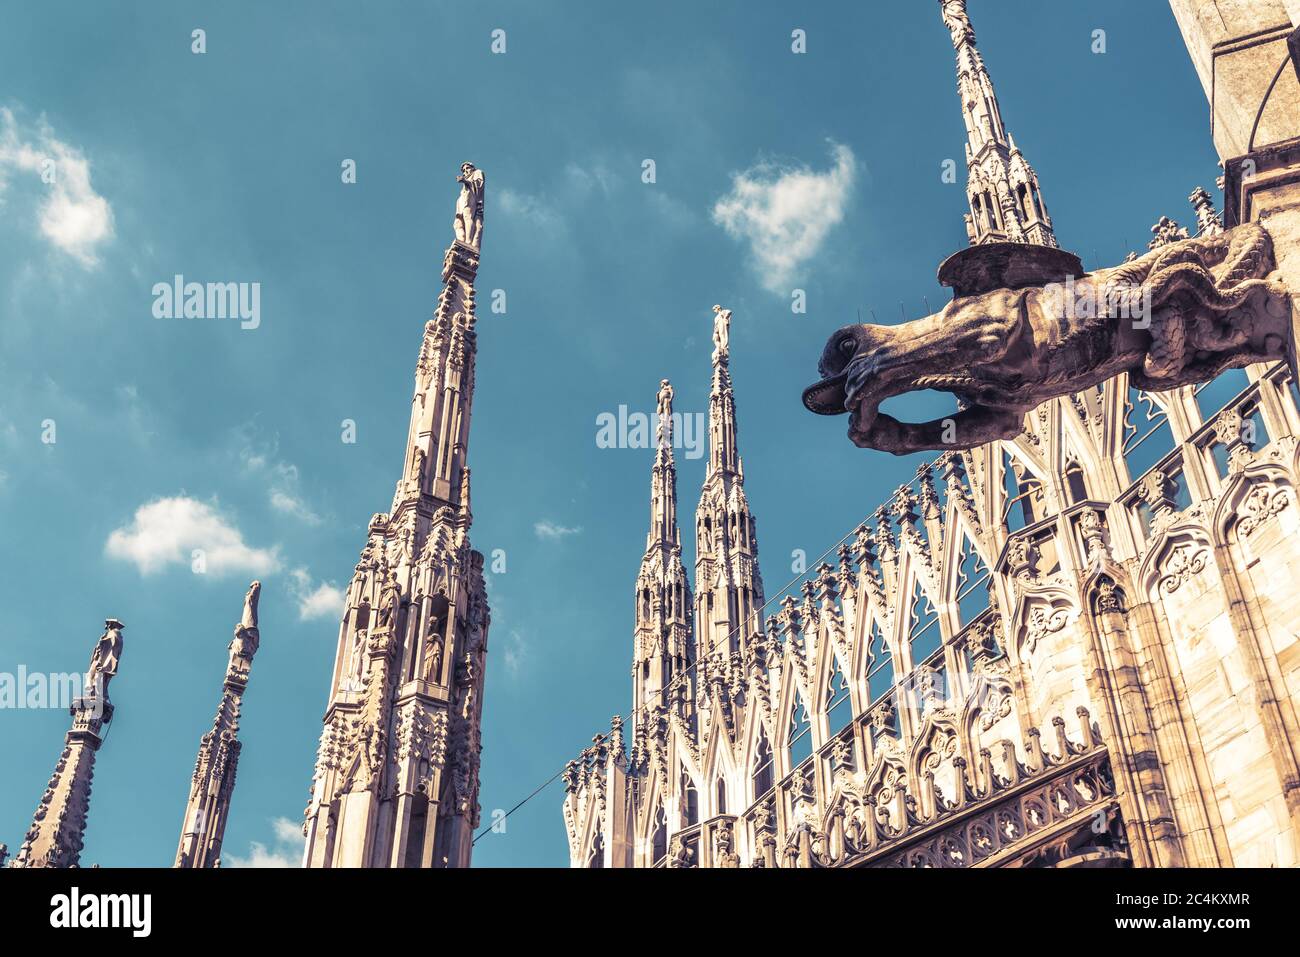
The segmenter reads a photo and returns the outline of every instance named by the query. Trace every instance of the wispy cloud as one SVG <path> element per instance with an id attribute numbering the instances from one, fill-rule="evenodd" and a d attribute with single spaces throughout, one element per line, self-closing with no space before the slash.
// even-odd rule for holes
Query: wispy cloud
<path id="1" fill-rule="evenodd" d="M 754 266 L 764 287 L 772 292 L 787 293 L 803 265 L 819 251 L 832 228 L 842 220 L 856 180 L 857 161 L 848 146 L 831 143 L 832 168 L 819 173 L 807 166 L 793 167 L 763 161 L 743 172 L 733 174 L 731 191 L 718 200 L 713 209 L 713 218 L 731 237 L 748 242 Z"/>
<path id="2" fill-rule="evenodd" d="M 542 197 L 506 187 L 496 191 L 496 207 L 504 216 L 520 220 L 527 224 L 546 230 L 562 230 L 565 225 L 563 219 L 558 210 L 550 201 Z"/>
<path id="3" fill-rule="evenodd" d="M 114 237 L 114 220 L 111 205 L 91 186 L 89 161 L 82 151 L 57 138 L 43 117 L 32 130 L 22 130 L 11 109 L 0 108 L 0 194 L 9 186 L 9 172 L 26 173 L 24 182 L 45 193 L 38 206 L 39 232 L 54 246 L 88 268 L 98 264 L 97 249 Z"/>
<path id="4" fill-rule="evenodd" d="M 517 630 L 512 629 L 507 632 L 503 650 L 503 662 L 507 672 L 512 678 L 517 676 L 522 669 L 529 652 L 529 648 L 525 636 Z"/>
<path id="5" fill-rule="evenodd" d="M 340 619 L 344 607 L 345 593 L 343 589 L 330 582 L 315 582 L 305 568 L 296 568 L 291 573 L 291 587 L 298 604 L 299 619 L 305 621 L 326 618 Z"/>
<path id="6" fill-rule="evenodd" d="M 301 491 L 301 477 L 297 465 L 276 459 L 276 446 L 258 450 L 248 446 L 241 450 L 240 457 L 246 472 L 266 480 L 268 500 L 271 506 L 278 511 L 296 518 L 308 525 L 319 525 L 322 519 L 307 503 Z"/>
<path id="7" fill-rule="evenodd" d="M 585 240 L 591 231 L 580 228 L 581 222 L 599 208 L 603 216 L 635 216 L 639 224 L 645 210 L 667 227 L 680 230 L 697 222 L 697 215 L 689 205 L 672 194 L 664 183 L 648 186 L 642 183 L 641 159 L 629 156 L 596 155 L 584 157 L 582 163 L 570 161 L 540 189 L 530 192 L 507 186 L 499 187 L 494 194 L 494 211 L 522 226 L 551 233 L 551 248 L 558 248 L 574 239 Z"/>
<path id="8" fill-rule="evenodd" d="M 142 575 L 150 575 L 173 565 L 191 565 L 196 559 L 196 551 L 201 552 L 205 572 L 218 577 L 239 572 L 266 574 L 279 567 L 278 549 L 255 548 L 246 543 L 240 530 L 217 510 L 215 501 L 211 504 L 183 495 L 154 499 L 139 507 L 130 523 L 111 532 L 106 542 L 105 552 L 109 557 L 133 563 Z"/>
<path id="9" fill-rule="evenodd" d="M 544 540 L 557 541 L 578 534 L 583 530 L 580 526 L 570 527 L 558 524 L 548 520 L 542 520 L 534 524 L 534 531 L 538 538 Z"/>
<path id="10" fill-rule="evenodd" d="M 255 841 L 250 841 L 250 849 L 247 857 L 228 853 L 222 857 L 222 867 L 249 868 L 296 868 L 301 867 L 305 841 L 299 824 L 285 817 L 279 817 L 272 821 L 274 837 L 271 846 Z"/>

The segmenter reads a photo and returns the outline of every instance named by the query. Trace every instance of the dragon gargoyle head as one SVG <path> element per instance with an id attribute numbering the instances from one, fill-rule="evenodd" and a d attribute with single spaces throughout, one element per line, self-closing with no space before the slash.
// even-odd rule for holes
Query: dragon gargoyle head
<path id="1" fill-rule="evenodd" d="M 1249 223 L 1221 233 L 1167 243 L 1138 258 L 1115 267 L 1037 284 L 1018 281 L 1014 286 L 959 295 L 939 312 L 893 326 L 858 324 L 843 326 L 829 337 L 817 367 L 822 378 L 803 392 L 804 406 L 819 415 L 849 414 L 849 437 L 857 446 L 902 454 L 925 450 L 957 450 L 1015 437 L 1023 429 L 1025 413 L 1048 400 L 1093 388 L 1124 372 L 1130 385 L 1151 393 L 1209 381 L 1225 370 L 1292 355 L 1291 295 L 1279 280 L 1267 278 L 1275 263 L 1270 234 L 1259 224 Z M 919 391 L 946 391 L 957 398 L 958 410 L 949 416 L 920 423 L 904 423 L 880 411 L 881 404 L 896 396 Z M 992 249 L 989 256 L 1005 256 L 1005 250 Z"/>
<path id="2" fill-rule="evenodd" d="M 840 328 L 828 339 L 817 366 L 822 379 L 803 391 L 803 402 L 810 411 L 823 415 L 839 415 L 851 409 L 854 397 L 859 395 L 874 364 L 871 360 L 876 351 L 886 344 L 888 328 L 866 324 L 852 324 Z"/>
<path id="3" fill-rule="evenodd" d="M 803 392 L 803 404 L 818 415 L 849 415 L 849 437 L 857 446 L 904 454 L 920 450 L 951 448 L 1016 434 L 1024 409 L 1013 395 L 1002 401 L 985 382 L 982 365 L 1000 355 L 1006 339 L 1006 328 L 994 329 L 975 320 L 973 330 L 983 325 L 984 336 L 976 335 L 973 349 L 962 349 L 950 331 L 960 324 L 953 306 L 938 314 L 897 326 L 851 323 L 830 335 L 817 366 L 822 379 Z M 887 399 L 920 389 L 938 389 L 951 392 L 958 398 L 960 409 L 945 418 L 918 423 L 905 423 L 879 410 Z M 1008 311 L 1019 312 L 1014 293 L 1006 293 Z"/>

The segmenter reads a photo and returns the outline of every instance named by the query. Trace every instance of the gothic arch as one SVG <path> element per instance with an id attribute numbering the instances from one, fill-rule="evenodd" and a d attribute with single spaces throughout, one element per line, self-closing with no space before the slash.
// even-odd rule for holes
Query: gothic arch
<path id="1" fill-rule="evenodd" d="M 926 772 L 935 774 L 936 783 L 950 804 L 961 799 L 957 789 L 964 784 L 960 768 L 953 758 L 961 757 L 968 767 L 971 762 L 968 743 L 964 738 L 958 716 L 945 707 L 927 712 L 917 732 L 908 760 L 909 781 L 914 783 L 913 792 L 925 817 L 931 817 L 938 809 L 932 805 L 932 797 L 925 788 L 917 787 L 925 778 Z"/>
<path id="2" fill-rule="evenodd" d="M 1009 740 L 1020 740 L 1023 736 L 1023 720 L 1017 705 L 1014 687 L 1008 675 L 990 673 L 981 671 L 975 675 L 962 712 L 961 724 L 968 763 L 975 785 L 987 791 L 993 782 L 979 780 L 980 749 L 991 745 L 992 741 L 985 741 L 1002 720 L 1013 717 L 1017 732 Z"/>
<path id="3" fill-rule="evenodd" d="M 887 836 L 899 834 L 908 828 L 907 798 L 912 784 L 909 778 L 902 754 L 888 750 L 882 750 L 877 752 L 863 788 L 863 793 L 873 798 L 870 807 L 874 809 L 880 830 Z M 885 821 L 879 820 L 883 814 Z"/>
<path id="4" fill-rule="evenodd" d="M 810 677 L 810 684 L 815 693 L 818 713 L 820 712 L 825 689 L 833 671 L 837 669 L 844 676 L 849 687 L 852 700 L 856 706 L 858 699 L 856 683 L 851 676 L 855 673 L 852 668 L 853 657 L 852 650 L 846 636 L 837 641 L 833 633 L 836 629 L 833 623 L 827 621 L 824 613 L 820 616 L 815 643 L 814 662 Z"/>
<path id="5" fill-rule="evenodd" d="M 966 578 L 967 561 L 962 559 L 968 542 L 970 550 L 966 555 L 967 559 L 973 558 L 977 575 L 982 565 L 983 574 L 991 584 L 994 580 L 993 569 L 995 563 L 990 560 L 978 538 L 962 528 L 950 528 L 944 548 L 942 590 L 944 601 L 951 624 L 951 633 L 955 635 L 971 624 L 978 615 L 972 615 L 966 618 L 961 607 L 964 587 L 978 584 L 976 578 Z M 984 605 L 992 604 L 992 592 L 985 588 L 988 599 Z M 975 591 L 971 587 L 964 594 L 971 594 Z"/>
<path id="6" fill-rule="evenodd" d="M 1079 610 L 1069 591 L 1062 587 L 1054 585 L 1038 586 L 1027 586 L 1022 583 L 1017 592 L 1011 617 L 1012 627 L 1012 639 L 1006 651 L 1011 662 L 1016 665 L 1021 664 L 1043 638 L 1061 631 L 1078 617 Z"/>
<path id="7" fill-rule="evenodd" d="M 869 587 L 859 587 L 854 604 L 854 619 L 849 646 L 849 673 L 854 676 L 865 674 L 870 656 L 870 648 L 873 623 L 877 624 L 883 634 L 888 636 L 892 627 L 883 612 L 883 605 Z"/>
<path id="8" fill-rule="evenodd" d="M 1163 595 L 1173 594 L 1183 584 L 1213 564 L 1212 552 L 1213 546 L 1211 532 L 1199 523 L 1186 519 L 1160 532 L 1150 544 L 1146 555 L 1140 564 L 1137 579 L 1142 595 L 1153 601 L 1160 601 Z"/>
<path id="9" fill-rule="evenodd" d="M 1247 536 L 1284 510 L 1295 507 L 1295 490 L 1291 478 L 1282 467 L 1270 464 L 1253 465 L 1230 475 L 1223 487 L 1210 524 L 1215 533 L 1215 543 L 1232 545 L 1234 534 Z"/>
<path id="10" fill-rule="evenodd" d="M 781 778 L 790 773 L 805 760 L 806 756 L 797 761 L 789 749 L 792 743 L 791 730 L 798 722 L 800 708 L 807 724 L 808 745 L 810 753 L 815 753 L 820 743 L 817 738 L 816 707 L 802 681 L 797 680 L 793 673 L 797 668 L 787 661 L 782 677 L 783 693 L 780 699 L 782 703 L 777 712 L 780 718 L 776 723 L 778 734 L 777 739 L 771 742 L 774 751 L 783 755 L 783 760 L 777 763 L 782 769 Z"/>
<path id="11" fill-rule="evenodd" d="M 899 562 L 897 597 L 902 614 L 894 614 L 892 652 L 894 656 L 896 672 L 902 672 L 901 662 L 907 662 L 907 673 L 912 673 L 921 662 L 913 659 L 911 645 L 913 637 L 913 617 L 923 606 L 920 601 L 928 602 L 933 614 L 935 625 L 939 632 L 937 641 L 941 647 L 944 639 L 943 598 L 929 569 L 916 566 L 909 552 L 907 558 Z M 905 650 L 907 655 L 899 656 Z"/>
<path id="12" fill-rule="evenodd" d="M 1125 610 L 1133 606 L 1134 597 L 1140 593 L 1136 583 L 1132 580 L 1124 566 L 1117 564 L 1107 554 L 1100 562 L 1086 570 L 1079 583 L 1079 593 L 1086 597 L 1085 611 L 1095 613 L 1095 603 L 1104 578 L 1108 579 L 1115 590 L 1122 593 L 1125 600 L 1124 606 Z"/>

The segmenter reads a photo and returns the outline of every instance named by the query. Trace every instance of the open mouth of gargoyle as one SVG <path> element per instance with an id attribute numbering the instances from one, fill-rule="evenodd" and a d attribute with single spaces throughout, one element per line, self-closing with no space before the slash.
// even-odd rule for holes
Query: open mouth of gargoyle
<path id="1" fill-rule="evenodd" d="M 847 398 L 845 384 L 847 373 L 843 372 L 837 375 L 823 379 L 805 389 L 802 395 L 802 402 L 808 410 L 816 414 L 831 416 L 844 414 L 847 410 L 845 404 Z"/>
<path id="2" fill-rule="evenodd" d="M 907 392 L 907 386 L 901 382 L 892 392 L 886 383 L 880 381 L 881 364 L 873 351 L 854 356 L 840 372 L 824 378 L 803 391 L 803 402 L 806 408 L 819 415 L 840 415 L 848 412 L 854 425 L 866 430 L 877 415 L 880 404 L 893 395 Z M 875 384 L 875 389 L 869 388 L 869 384 Z"/>

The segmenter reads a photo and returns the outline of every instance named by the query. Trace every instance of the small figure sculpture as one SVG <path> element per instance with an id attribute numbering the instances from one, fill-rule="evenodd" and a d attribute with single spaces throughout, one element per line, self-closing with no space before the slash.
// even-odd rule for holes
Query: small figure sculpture
<path id="1" fill-rule="evenodd" d="M 691 868 L 694 856 L 694 850 L 684 842 L 679 834 L 675 834 L 671 840 L 667 855 L 666 868 Z"/>
<path id="2" fill-rule="evenodd" d="M 380 595 L 379 605 L 378 630 L 383 631 L 394 625 L 400 605 L 402 590 L 394 572 L 390 568 Z"/>
<path id="3" fill-rule="evenodd" d="M 674 395 L 674 391 L 668 379 L 661 379 L 661 384 L 657 397 L 657 443 L 661 446 L 670 445 L 672 440 L 672 403 Z"/>
<path id="4" fill-rule="evenodd" d="M 260 581 L 254 580 L 250 585 L 245 598 L 244 607 L 240 622 L 235 628 L 233 638 L 229 646 L 230 654 L 228 670 L 238 669 L 237 659 L 250 664 L 260 645 L 260 636 L 258 626 L 258 603 L 260 595 Z"/>
<path id="5" fill-rule="evenodd" d="M 458 199 L 453 227 L 455 238 L 460 242 L 477 250 L 480 244 L 483 220 L 484 174 L 471 163 L 462 164 L 460 175 L 456 178 L 463 188 Z"/>
<path id="6" fill-rule="evenodd" d="M 358 629 L 355 634 L 349 656 L 349 663 L 347 675 L 347 682 L 349 686 L 346 690 L 356 690 L 363 675 L 364 665 L 364 655 L 368 640 L 368 633 L 366 629 Z"/>
<path id="7" fill-rule="evenodd" d="M 440 676 L 440 669 L 443 651 L 441 637 L 431 636 L 426 647 L 423 677 L 425 681 L 438 682 Z"/>
<path id="8" fill-rule="evenodd" d="M 418 485 L 423 486 L 425 475 L 426 454 L 422 448 L 416 448 L 413 455 L 412 477 Z"/>
<path id="9" fill-rule="evenodd" d="M 254 629 L 258 627 L 258 604 L 260 596 L 260 581 L 253 580 L 246 593 L 244 606 L 240 624 L 243 628 Z"/>
<path id="10" fill-rule="evenodd" d="M 107 619 L 105 623 L 105 632 L 98 640 L 92 654 L 86 675 L 86 687 L 89 694 L 102 695 L 111 679 L 117 672 L 122 649 L 121 629 L 125 626 L 117 619 Z"/>
<path id="11" fill-rule="evenodd" d="M 713 311 L 715 315 L 713 333 L 714 350 L 713 357 L 715 362 L 722 358 L 729 357 L 729 328 L 732 312 L 728 309 L 724 309 L 719 305 L 713 305 Z"/>
<path id="12" fill-rule="evenodd" d="M 734 851 L 734 838 L 732 824 L 728 819 L 719 823 L 715 841 L 717 861 L 720 868 L 739 868 L 740 858 Z"/>
<path id="13" fill-rule="evenodd" d="M 945 24 L 949 28 L 954 47 L 960 47 L 969 38 L 973 41 L 973 32 L 966 7 L 966 0 L 944 0 L 942 14 Z"/>

